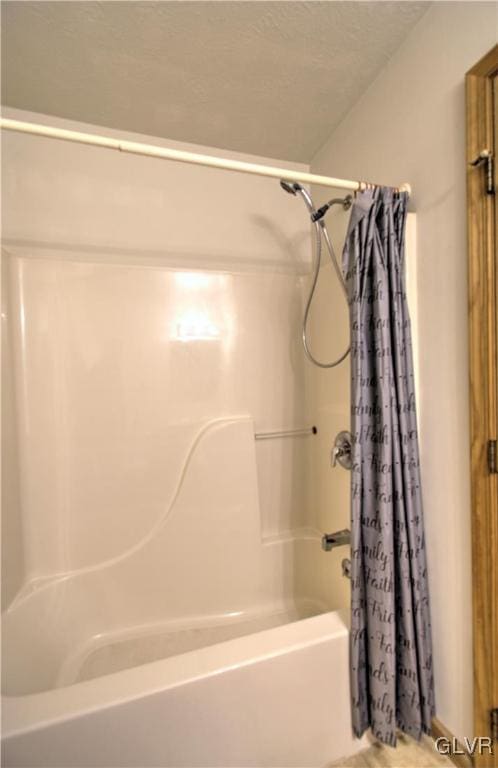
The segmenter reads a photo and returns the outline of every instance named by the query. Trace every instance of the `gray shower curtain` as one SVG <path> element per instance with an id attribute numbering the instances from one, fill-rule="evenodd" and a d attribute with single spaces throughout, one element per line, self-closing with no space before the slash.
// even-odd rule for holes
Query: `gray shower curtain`
<path id="1" fill-rule="evenodd" d="M 352 616 L 350 657 L 353 723 L 354 732 L 359 737 L 369 726 L 378 740 L 395 746 L 397 728 L 418 739 L 423 732 L 429 732 L 435 709 L 434 701 L 430 617 L 424 537 L 410 324 L 407 307 L 404 276 L 404 241 L 407 195 L 385 188 L 374 188 L 358 194 L 353 207 L 343 255 L 343 263 L 350 307 L 353 459 L 351 505 Z"/>

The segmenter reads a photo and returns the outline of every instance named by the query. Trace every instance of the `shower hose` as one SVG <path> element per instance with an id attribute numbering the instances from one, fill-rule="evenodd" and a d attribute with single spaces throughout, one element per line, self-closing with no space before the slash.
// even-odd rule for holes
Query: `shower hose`
<path id="1" fill-rule="evenodd" d="M 325 368 L 332 368 L 340 364 L 348 355 L 350 351 L 350 345 L 341 356 L 330 362 L 322 362 L 316 359 L 310 349 L 308 337 L 308 325 L 309 315 L 320 271 L 322 247 L 322 235 L 325 241 L 334 268 L 347 302 L 347 291 L 344 279 L 333 248 L 323 217 L 329 208 L 335 204 L 341 204 L 346 211 L 353 205 L 351 196 L 331 200 L 316 212 L 311 197 L 307 191 L 298 184 L 289 185 L 280 183 L 285 190 L 294 194 L 299 193 L 304 201 L 312 220 L 315 238 L 315 256 L 312 281 L 304 312 L 302 328 L 302 339 L 305 352 L 309 360 L 318 367 Z"/>

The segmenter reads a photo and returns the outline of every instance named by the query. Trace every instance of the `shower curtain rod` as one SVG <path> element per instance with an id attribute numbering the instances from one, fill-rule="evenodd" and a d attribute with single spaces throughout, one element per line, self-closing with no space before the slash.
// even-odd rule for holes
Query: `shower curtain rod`
<path id="1" fill-rule="evenodd" d="M 141 143 L 121 140 L 99 135 L 58 128 L 44 125 L 4 118 L 0 118 L 0 129 L 41 136 L 117 150 L 122 152 L 181 162 L 274 178 L 289 181 L 355 191 L 367 188 L 368 182 L 340 179 L 309 173 L 206 155 Z M 411 193 L 410 185 L 405 183 L 398 189 Z"/>

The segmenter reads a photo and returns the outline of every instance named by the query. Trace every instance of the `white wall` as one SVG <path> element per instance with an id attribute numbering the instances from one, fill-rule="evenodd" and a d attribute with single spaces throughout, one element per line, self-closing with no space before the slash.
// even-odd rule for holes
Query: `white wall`
<path id="1" fill-rule="evenodd" d="M 458 737 L 470 736 L 473 730 L 472 693 L 471 575 L 469 469 L 467 309 L 467 277 L 465 220 L 464 73 L 497 42 L 497 7 L 495 3 L 470 2 L 438 2 L 430 8 L 380 74 L 311 162 L 313 172 L 346 178 L 367 179 L 386 184 L 412 183 L 413 191 L 410 209 L 417 212 L 417 243 L 421 403 L 419 409 L 422 450 L 422 475 L 430 578 L 438 717 Z"/>
<path id="2" fill-rule="evenodd" d="M 296 216 L 295 199 L 283 193 L 277 181 L 145 158 L 26 135 L 6 134 L 3 138 L 3 242 L 6 254 L 7 328 L 14 364 L 5 367 L 17 424 L 6 435 L 9 456 L 18 453 L 19 488 L 12 482 L 6 506 L 5 526 L 12 563 L 24 563 L 24 571 L 11 569 L 4 582 L 8 601 L 23 580 L 83 567 L 116 555 L 137 541 L 161 514 L 172 491 L 186 446 L 202 422 L 222 416 L 250 414 L 258 431 L 303 426 L 304 376 L 299 334 L 303 272 L 310 259 L 307 216 Z M 266 536 L 304 525 L 302 442 L 276 440 L 257 444 L 262 533 Z M 99 132 L 99 128 L 7 109 L 5 116 Z M 148 138 L 162 145 L 187 148 L 191 146 Z M 144 140 L 139 137 L 106 130 L 106 134 Z M 269 163 L 268 158 L 241 158 Z"/>
<path id="3" fill-rule="evenodd" d="M 140 258 L 140 263 L 217 268 L 277 268 L 292 272 L 310 257 L 308 230 L 296 216 L 292 197 L 281 191 L 278 181 L 215 169 L 126 154 L 99 148 L 3 131 L 2 146 L 5 155 L 2 176 L 4 186 L 2 242 L 20 247 L 25 243 L 40 256 L 43 249 L 54 250 L 87 260 L 117 257 L 120 262 L 128 255 Z M 308 166 L 144 136 L 4 107 L 2 114 L 6 117 L 190 151 L 303 170 Z"/>

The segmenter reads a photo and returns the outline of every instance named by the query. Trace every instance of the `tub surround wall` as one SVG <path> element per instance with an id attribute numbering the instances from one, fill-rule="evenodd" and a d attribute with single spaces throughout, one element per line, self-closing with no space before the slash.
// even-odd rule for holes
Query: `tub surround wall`
<path id="1" fill-rule="evenodd" d="M 23 567 L 23 583 L 113 558 L 142 537 L 166 506 L 186 450 L 197 430 L 214 417 L 249 414 L 258 432 L 304 426 L 304 372 L 299 337 L 303 275 L 310 269 L 310 242 L 306 216 L 296 216 L 293 201 L 271 180 L 137 157 L 37 137 L 9 134 L 3 136 L 3 230 L 8 298 L 7 345 L 14 354 L 10 389 L 16 405 L 17 454 L 20 498 L 7 505 L 6 525 L 11 533 L 9 547 Z M 261 441 L 256 446 L 262 536 L 277 535 L 308 526 L 304 510 L 304 457 L 309 439 Z M 91 131 L 99 128 L 7 108 L 5 116 Z M 11 600 L 21 582 L 19 567 L 4 578 L 7 599 Z M 190 145 L 152 139 L 163 145 L 192 149 Z M 271 160 L 223 153 L 228 156 L 275 163 Z M 137 140 L 143 137 L 109 131 L 113 135 Z"/>
<path id="2" fill-rule="evenodd" d="M 277 537 L 266 544 L 262 538 L 255 456 L 254 425 L 250 417 L 213 420 L 199 430 L 186 450 L 179 450 L 181 466 L 161 515 L 128 548 L 124 547 L 111 558 L 30 583 L 17 597 L 4 617 L 3 632 L 4 675 L 3 692 L 15 696 L 46 690 L 76 682 L 87 657 L 96 647 L 117 645 L 136 637 L 147 661 L 147 637 L 155 638 L 205 626 L 244 621 L 254 615 L 267 616 L 284 609 L 286 603 L 299 602 L 298 589 L 292 578 L 294 551 L 303 542 Z M 112 653 L 106 671 L 114 671 Z M 138 663 L 131 654 L 128 667 Z M 286 576 L 284 568 L 292 569 Z"/>
<path id="3" fill-rule="evenodd" d="M 10 256 L 11 320 L 16 357 L 14 366 L 19 423 L 19 452 L 25 560 L 29 581 L 90 566 L 120 555 L 141 540 L 172 502 L 188 449 L 199 430 L 214 418 L 251 414 L 258 430 L 302 425 L 304 418 L 300 395 L 300 372 L 294 377 L 293 365 L 299 358 L 300 281 L 293 275 L 191 271 Z M 303 452 L 313 438 L 299 438 L 293 446 L 280 440 L 255 443 L 260 462 L 262 535 L 276 534 L 306 525 L 302 500 Z M 268 387 L 253 372 L 264 371 Z M 281 383 L 270 387 L 270 379 Z"/>
<path id="4" fill-rule="evenodd" d="M 312 172 L 351 178 L 366 178 L 394 185 L 408 180 L 413 186 L 412 208 L 417 214 L 417 259 L 421 457 L 432 612 L 437 709 L 439 718 L 457 737 L 472 736 L 472 666 L 469 466 L 466 247 L 465 224 L 464 73 L 497 42 L 497 4 L 481 2 L 465 3 L 434 3 L 408 36 L 394 56 L 312 161 Z"/>
<path id="5" fill-rule="evenodd" d="M 179 450 L 181 465 L 162 514 L 127 547 L 123 547 L 112 557 L 29 584 L 30 591 L 19 594 L 5 617 L 3 629 L 4 641 L 4 693 L 20 695 L 56 687 L 61 664 L 90 638 L 118 632 L 123 628 L 144 626 L 179 617 L 220 614 L 255 606 L 262 600 L 257 588 L 262 567 L 260 523 L 252 420 L 243 418 L 236 420 L 216 420 L 197 433 L 186 451 Z M 216 469 L 220 464 L 225 468 L 221 479 Z M 35 628 L 38 642 L 32 642 Z"/>
<path id="6" fill-rule="evenodd" d="M 2 556 L 1 602 L 3 609 L 10 603 L 15 593 L 22 588 L 25 573 L 23 539 L 20 497 L 20 483 L 18 459 L 18 440 L 13 372 L 14 358 L 13 340 L 6 322 L 12 310 L 8 285 L 8 260 L 3 258 L 1 266 L 2 314 L 2 398 L 1 402 L 2 412 Z"/>

